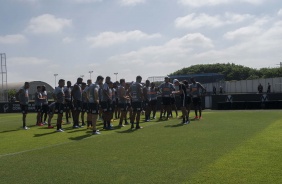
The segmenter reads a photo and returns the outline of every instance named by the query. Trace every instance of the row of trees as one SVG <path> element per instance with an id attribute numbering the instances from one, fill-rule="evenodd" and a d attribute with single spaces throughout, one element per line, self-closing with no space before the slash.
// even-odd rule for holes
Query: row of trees
<path id="1" fill-rule="evenodd" d="M 225 80 L 229 81 L 232 80 L 249 80 L 263 78 L 269 78 L 282 77 L 282 68 L 265 68 L 257 69 L 246 67 L 241 65 L 237 65 L 233 63 L 229 63 L 225 64 L 218 63 L 216 64 L 203 64 L 195 65 L 181 69 L 177 71 L 170 74 L 171 75 L 184 75 L 188 74 L 207 73 L 217 73 L 222 74 L 225 76 Z"/>

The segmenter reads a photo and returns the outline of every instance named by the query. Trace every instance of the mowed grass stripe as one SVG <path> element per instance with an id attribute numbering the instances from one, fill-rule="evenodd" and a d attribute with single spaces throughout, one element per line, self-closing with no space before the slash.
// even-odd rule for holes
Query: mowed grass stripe
<path id="1" fill-rule="evenodd" d="M 245 140 L 240 146 L 231 152 L 225 155 L 210 165 L 206 167 L 192 178 L 195 182 L 200 183 L 205 183 L 209 182 L 214 183 L 282 183 L 282 177 L 281 173 L 282 167 L 282 158 L 281 154 L 282 150 L 282 132 L 281 134 L 282 126 L 282 121 L 281 119 L 274 122 L 267 128 L 250 139 Z"/>
<path id="2" fill-rule="evenodd" d="M 26 152 L 34 150 L 48 148 L 52 146 L 56 146 L 73 142 L 74 141 L 95 137 L 91 135 L 91 130 L 87 130 L 85 127 L 78 129 L 72 129 L 72 125 L 63 125 L 63 127 L 66 131 L 63 133 L 57 133 L 55 128 L 53 129 L 47 129 L 47 126 L 40 127 L 33 125 L 28 124 L 31 129 L 26 131 L 27 130 L 22 130 L 20 120 L 22 114 L 5 114 L 5 122 L 1 121 L 1 125 L 3 129 L 0 131 L 0 135 L 1 139 L 0 146 L 2 148 L 0 151 L 0 157 L 5 156 Z M 101 131 L 102 135 L 106 135 L 114 133 L 118 131 L 132 132 L 129 130 L 130 126 L 126 126 L 122 128 L 116 127 L 116 130 L 110 131 Z M 145 127 L 151 126 L 160 123 L 164 123 L 165 121 L 154 120 L 154 121 L 147 123 L 140 123 Z M 32 123 L 32 119 L 35 119 L 35 113 L 29 113 L 27 121 Z M 98 128 L 102 130 L 102 122 L 98 120 Z M 112 125 L 116 126 L 118 125 L 118 121 L 114 121 Z M 53 118 L 53 125 L 56 120 L 56 118 Z"/>
<path id="3" fill-rule="evenodd" d="M 34 151 L 17 155 L 1 158 L 0 166 L 7 169 L 0 171 L 4 183 L 11 183 L 17 182 L 26 183 L 111 183 L 198 183 L 205 175 L 205 169 L 230 154 L 245 144 L 245 140 L 252 140 L 252 139 L 272 126 L 272 123 L 280 119 L 280 111 L 255 111 L 235 112 L 228 111 L 224 112 L 218 112 L 206 113 L 203 120 L 199 121 L 193 121 L 190 125 L 184 126 L 179 126 L 179 120 L 173 119 L 172 120 L 133 132 L 122 129 L 110 132 L 109 136 L 102 136 L 97 139 L 72 139 L 84 141 L 72 141 L 72 143 L 46 149 Z M 211 175 L 209 179 L 205 178 L 208 183 L 217 183 L 218 175 Z M 226 181 L 226 177 L 233 174 L 223 173 L 220 181 Z M 56 134 L 52 134 L 46 137 L 53 138 Z M 79 136 L 83 136 L 85 132 L 80 132 Z M 16 171 L 18 177 L 12 177 Z M 233 159 L 241 159 L 235 155 Z M 260 150 L 259 145 L 256 149 Z M 74 134 L 66 134 L 70 136 Z M 143 125 L 150 125 L 146 123 Z"/>

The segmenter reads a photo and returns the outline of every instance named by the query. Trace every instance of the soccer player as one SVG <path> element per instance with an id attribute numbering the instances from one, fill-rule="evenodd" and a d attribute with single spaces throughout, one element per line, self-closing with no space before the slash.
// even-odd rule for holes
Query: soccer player
<path id="1" fill-rule="evenodd" d="M 83 97 L 82 95 L 83 101 L 86 101 L 87 105 L 87 112 L 86 110 L 87 114 L 87 128 L 90 128 L 88 129 L 92 128 L 92 115 L 89 108 L 89 101 L 86 94 L 85 94 L 88 90 L 89 88 L 92 84 L 92 80 L 90 79 L 87 80 L 87 85 L 85 89 L 83 91 Z"/>
<path id="2" fill-rule="evenodd" d="M 55 128 L 51 125 L 51 121 L 53 117 L 55 110 L 56 102 L 52 102 L 49 106 L 48 104 L 48 128 L 50 129 Z"/>
<path id="3" fill-rule="evenodd" d="M 103 85 L 102 90 L 101 107 L 103 112 L 104 128 L 105 129 L 110 130 L 112 129 L 111 124 L 111 104 L 112 98 L 110 92 L 111 94 L 111 92 L 109 85 L 110 81 L 111 83 L 111 78 L 108 76 L 107 75 L 105 83 Z"/>
<path id="4" fill-rule="evenodd" d="M 164 110 L 165 110 L 167 114 L 167 119 L 166 117 L 167 121 L 169 118 L 170 113 L 171 115 L 171 99 L 172 91 L 176 90 L 175 89 L 174 86 L 168 81 L 170 80 L 169 77 L 165 77 L 165 82 L 163 83 L 158 87 L 162 94 L 162 99 Z M 160 118 L 161 120 L 162 114 L 162 113 L 161 111 Z"/>
<path id="5" fill-rule="evenodd" d="M 67 124 L 70 124 L 69 118 L 72 112 L 72 114 L 74 114 L 73 109 L 73 105 L 71 93 L 72 90 L 71 81 L 67 81 L 67 85 L 68 86 L 64 87 L 65 99 L 65 108 L 66 106 L 65 110 L 66 109 L 65 113 L 66 119 Z M 73 115 L 72 116 L 73 118 Z"/>
<path id="6" fill-rule="evenodd" d="M 178 87 L 178 90 L 174 92 L 176 93 L 174 94 L 179 94 L 181 98 L 181 105 L 182 115 L 183 120 L 182 123 L 185 124 L 189 124 L 190 122 L 189 116 L 191 100 L 189 88 L 187 88 L 188 84 L 188 82 L 187 81 L 183 81 L 181 84 L 176 78 L 173 82 L 174 82 L 174 85 Z"/>
<path id="7" fill-rule="evenodd" d="M 81 111 L 82 101 L 82 92 L 81 85 L 83 80 L 82 78 L 78 78 L 77 81 L 77 83 L 73 86 L 73 90 L 71 92 L 72 98 L 73 96 L 74 111 L 73 118 L 74 122 L 73 124 L 73 128 L 79 128 L 79 115 Z"/>
<path id="8" fill-rule="evenodd" d="M 127 108 L 127 104 L 126 103 L 128 99 L 129 101 L 129 95 L 128 97 L 127 92 L 125 88 L 126 82 L 125 84 L 125 79 L 120 79 L 120 87 L 119 85 L 117 90 L 118 104 L 118 108 L 120 109 L 121 113 L 119 124 L 119 127 L 123 127 L 124 126 L 122 122 L 126 119 Z"/>
<path id="9" fill-rule="evenodd" d="M 35 93 L 35 101 L 34 99 L 35 107 L 35 111 L 37 112 L 36 121 L 36 125 L 39 126 L 43 126 L 42 122 L 41 121 L 42 102 L 42 99 L 43 101 L 41 90 L 41 86 L 37 86 L 37 91 Z"/>
<path id="10" fill-rule="evenodd" d="M 112 121 L 116 121 L 114 120 L 118 118 L 114 118 L 114 115 L 116 107 L 116 89 L 114 87 L 114 83 L 110 82 L 109 84 L 110 92 L 110 96 L 112 97 L 111 104 L 111 117 Z"/>
<path id="11" fill-rule="evenodd" d="M 115 109 L 114 113 L 115 115 L 115 119 L 119 119 L 120 117 L 120 113 L 121 113 L 119 108 L 118 105 L 119 104 L 118 100 L 118 96 L 117 92 L 118 88 L 120 85 L 118 81 L 117 81 L 113 84 L 113 88 L 115 92 L 115 100 L 114 98 L 115 104 Z"/>
<path id="12" fill-rule="evenodd" d="M 93 132 L 92 133 L 93 135 L 97 135 L 101 133 L 97 130 L 96 123 L 97 125 L 97 120 L 99 112 L 99 89 L 101 84 L 102 86 L 104 78 L 102 76 L 98 76 L 95 83 L 91 84 L 85 91 L 84 89 L 84 94 L 86 98 L 89 103 L 88 103 L 91 120 L 92 128 Z"/>
<path id="13" fill-rule="evenodd" d="M 150 105 L 150 109 L 153 113 L 153 119 L 155 119 L 157 107 L 157 88 L 155 87 L 155 83 L 153 82 L 151 83 L 150 92 L 150 99 L 151 97 Z"/>
<path id="14" fill-rule="evenodd" d="M 82 95 L 81 114 L 80 114 L 81 116 L 82 126 L 85 126 L 84 118 L 85 112 L 88 112 L 88 104 L 84 95 Z M 82 85 L 81 87 L 82 93 L 86 88 L 87 87 L 86 83 L 82 82 Z"/>
<path id="15" fill-rule="evenodd" d="M 133 112 L 132 110 L 131 101 L 130 97 L 127 99 L 126 100 L 127 110 L 125 116 L 125 125 L 129 125 L 128 121 L 127 120 L 127 114 L 129 114 L 129 120 L 131 116 L 132 117 Z M 125 88 L 127 97 L 128 95 L 129 97 L 129 92 L 130 84 L 128 83 L 126 83 Z"/>
<path id="16" fill-rule="evenodd" d="M 171 109 L 175 111 L 176 115 L 176 117 L 178 117 L 178 113 L 176 105 L 175 93 L 172 93 L 171 98 Z M 176 91 L 177 86 L 174 85 L 174 79 L 173 81 L 173 85 Z M 171 111 L 171 114 L 170 114 L 172 118 L 173 116 Z"/>
<path id="17" fill-rule="evenodd" d="M 136 82 L 133 82 L 130 87 L 129 90 L 129 94 L 132 101 L 132 107 L 133 111 L 132 115 L 130 119 L 131 123 L 131 129 L 135 128 L 134 127 L 134 122 L 136 119 L 136 129 L 138 129 L 143 128 L 139 126 L 140 119 L 140 115 L 142 110 L 143 92 L 142 88 L 143 88 L 141 83 L 142 79 L 141 75 L 136 77 Z"/>
<path id="18" fill-rule="evenodd" d="M 145 86 L 143 89 L 144 100 L 145 116 L 145 122 L 149 122 L 150 120 L 150 115 L 151 111 L 150 104 L 151 98 L 150 89 L 151 91 L 150 86 L 150 82 L 151 81 L 147 80 L 146 79 Z"/>
<path id="19" fill-rule="evenodd" d="M 29 82 L 25 82 L 23 87 L 19 89 L 19 90 L 16 95 L 18 101 L 19 101 L 22 113 L 23 128 L 24 130 L 28 130 L 29 129 L 26 125 L 26 117 L 28 112 L 29 96 L 29 92 L 28 90 L 30 85 Z"/>
<path id="20" fill-rule="evenodd" d="M 48 97 L 46 89 L 45 85 L 44 87 L 43 85 L 41 89 L 42 95 L 42 106 L 41 119 L 41 123 L 42 121 L 45 126 L 47 124 L 46 119 L 47 121 L 47 115 L 49 110 L 48 101 Z M 44 120 L 43 118 L 44 115 Z"/>
<path id="21" fill-rule="evenodd" d="M 206 90 L 205 89 L 200 83 L 195 81 L 195 78 L 191 78 L 192 85 L 191 83 L 190 88 L 192 96 L 193 105 L 195 109 L 195 119 L 201 119 L 202 117 L 201 98 L 201 91 L 199 90 L 202 90 L 202 93 L 205 93 Z M 198 112 L 196 111 L 199 111 L 199 115 L 198 117 Z"/>
<path id="22" fill-rule="evenodd" d="M 59 85 L 55 89 L 53 93 L 53 97 L 56 103 L 55 106 L 55 113 L 57 113 L 57 132 L 64 132 L 64 130 L 62 128 L 62 120 L 65 104 L 64 106 L 65 100 L 65 96 L 64 91 L 63 89 L 65 84 L 65 80 L 64 79 L 60 79 L 58 82 Z"/>

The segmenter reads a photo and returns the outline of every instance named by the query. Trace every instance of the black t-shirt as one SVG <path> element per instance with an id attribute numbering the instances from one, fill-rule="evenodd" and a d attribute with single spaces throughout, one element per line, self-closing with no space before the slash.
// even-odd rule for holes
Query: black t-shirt
<path id="1" fill-rule="evenodd" d="M 181 93 L 180 95 L 182 99 L 185 95 L 185 98 L 187 96 L 187 92 L 186 87 L 184 84 L 180 84 L 179 86 L 179 90 L 182 91 L 182 95 Z"/>

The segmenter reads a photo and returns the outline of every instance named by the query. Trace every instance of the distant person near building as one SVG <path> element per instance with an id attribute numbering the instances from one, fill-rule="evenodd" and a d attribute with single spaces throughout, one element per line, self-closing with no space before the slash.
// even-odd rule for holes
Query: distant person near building
<path id="1" fill-rule="evenodd" d="M 201 99 L 201 95 L 206 92 L 205 88 L 198 82 L 196 82 L 194 78 L 191 78 L 191 81 L 192 83 L 190 88 L 192 96 L 192 101 L 194 106 L 195 112 L 195 118 L 193 119 L 200 119 L 202 118 L 202 114 Z M 200 90 L 202 90 L 202 94 L 201 92 Z M 198 113 L 197 111 L 199 111 L 199 115 Z"/>
<path id="2" fill-rule="evenodd" d="M 268 84 L 267 93 L 270 93 L 271 91 L 271 86 L 269 82 Z"/>
<path id="3" fill-rule="evenodd" d="M 216 88 L 217 87 L 213 86 L 213 94 L 216 95 Z"/>
<path id="4" fill-rule="evenodd" d="M 258 92 L 261 93 L 263 92 L 263 85 L 262 87 L 261 82 L 258 86 Z"/>
<path id="5" fill-rule="evenodd" d="M 220 94 L 223 94 L 223 88 L 224 87 L 220 86 L 219 91 Z"/>
<path id="6" fill-rule="evenodd" d="M 16 96 L 18 101 L 19 101 L 21 109 L 23 115 L 22 118 L 23 124 L 23 128 L 24 130 L 28 130 L 29 129 L 26 125 L 26 117 L 28 112 L 29 96 L 29 92 L 28 90 L 30 85 L 29 82 L 25 82 L 23 87 L 17 92 Z"/>

